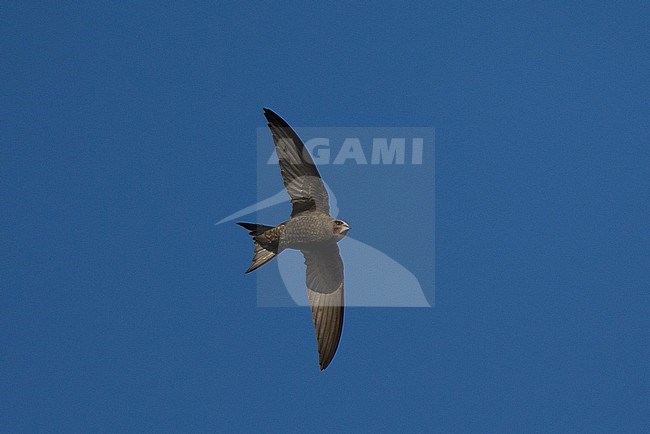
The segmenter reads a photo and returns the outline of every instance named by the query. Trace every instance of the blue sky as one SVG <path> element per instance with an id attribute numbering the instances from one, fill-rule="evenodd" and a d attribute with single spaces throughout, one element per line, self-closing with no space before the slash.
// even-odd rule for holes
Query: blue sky
<path id="1" fill-rule="evenodd" d="M 0 421 L 6 431 L 298 431 L 520 431 L 525 430 L 648 431 L 650 239 L 649 10 L 643 3 L 464 3 L 356 6 L 282 4 L 146 3 L 119 5 L 108 3 L 3 2 L 0 8 L 0 197 L 2 208 Z M 318 372 L 309 313 L 305 308 L 257 308 L 254 277 L 242 274 L 250 260 L 250 242 L 240 227 L 212 223 L 257 199 L 255 132 L 264 125 L 261 107 L 270 107 L 298 126 L 435 127 L 435 262 L 426 255 L 409 260 L 409 268 L 435 267 L 435 307 L 430 309 L 349 308 L 338 354 L 326 372 Z M 372 213 L 357 205 L 365 196 L 345 185 L 337 198 L 358 239 L 376 245 L 384 233 L 423 229 L 384 221 L 363 225 Z M 410 249 L 392 233 L 382 247 L 397 252 Z M 385 194 L 396 201 L 409 192 L 397 187 Z"/>

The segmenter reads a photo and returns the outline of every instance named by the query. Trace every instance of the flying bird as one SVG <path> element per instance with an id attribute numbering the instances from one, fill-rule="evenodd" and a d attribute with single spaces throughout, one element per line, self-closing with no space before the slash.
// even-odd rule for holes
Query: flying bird
<path id="1" fill-rule="evenodd" d="M 319 173 L 306 147 L 291 127 L 279 115 L 264 107 L 264 113 L 274 141 L 284 185 L 291 199 L 292 210 L 290 219 L 275 226 L 239 222 L 238 224 L 247 229 L 254 242 L 254 254 L 253 263 L 246 272 L 247 274 L 265 264 L 286 249 L 300 250 L 304 257 L 306 268 L 306 284 L 318 348 L 320 369 L 324 370 L 329 365 L 337 350 L 342 332 L 344 308 L 344 268 L 337 244 L 350 230 L 350 226 L 342 220 L 330 217 L 329 200 L 328 195 Z"/>

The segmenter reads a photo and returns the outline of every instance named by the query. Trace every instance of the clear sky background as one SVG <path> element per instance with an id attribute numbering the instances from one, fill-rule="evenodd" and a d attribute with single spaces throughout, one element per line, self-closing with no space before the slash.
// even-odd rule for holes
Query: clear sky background
<path id="1" fill-rule="evenodd" d="M 0 186 L 2 259 L 0 263 L 0 423 L 3 431 L 210 431 L 218 429 L 280 431 L 517 431 L 528 430 L 649 431 L 650 146 L 649 9 L 644 3 L 505 2 L 346 6 L 292 2 L 229 5 L 216 3 L 8 2 L 0 3 Z M 265 125 L 261 108 L 267 105 L 298 126 L 427 126 L 436 128 L 435 308 L 428 309 L 348 309 L 341 347 L 331 366 L 322 373 L 317 369 L 313 331 L 307 308 L 256 308 L 255 278 L 242 273 L 250 262 L 251 244 L 240 227 L 212 223 L 256 200 L 255 129 Z M 365 225 L 353 185 L 337 191 L 338 204 L 355 222 L 355 238 L 375 245 L 385 231 L 420 231 L 424 228 L 395 224 Z M 420 257 L 410 267 L 434 267 L 433 258 Z M 396 189 L 385 194 L 397 200 L 409 192 Z M 409 249 L 397 241 L 384 249 Z"/>

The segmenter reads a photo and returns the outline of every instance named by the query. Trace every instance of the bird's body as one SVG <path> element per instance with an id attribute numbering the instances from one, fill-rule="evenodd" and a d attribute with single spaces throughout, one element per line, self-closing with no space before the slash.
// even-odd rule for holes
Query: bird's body
<path id="1" fill-rule="evenodd" d="M 290 219 L 276 226 L 271 226 L 249 223 L 238 223 L 249 231 L 255 245 L 253 263 L 246 272 L 251 272 L 269 261 L 286 249 L 300 250 L 304 256 L 307 269 L 306 283 L 318 345 L 320 369 L 325 369 L 331 361 L 337 349 L 341 334 L 343 322 L 343 296 L 344 280 L 343 265 L 337 244 L 347 233 L 350 228 L 344 221 L 329 216 L 329 199 L 319 173 L 302 141 L 283 119 L 268 109 L 264 109 L 275 144 L 284 185 L 291 197 L 292 211 Z"/>
<path id="2" fill-rule="evenodd" d="M 299 249 L 297 250 L 308 249 L 320 243 L 336 241 L 332 228 L 332 223 L 333 219 L 328 215 L 320 212 L 315 212 L 297 216 L 284 223 L 284 229 L 281 238 L 280 245 L 286 248 Z"/>

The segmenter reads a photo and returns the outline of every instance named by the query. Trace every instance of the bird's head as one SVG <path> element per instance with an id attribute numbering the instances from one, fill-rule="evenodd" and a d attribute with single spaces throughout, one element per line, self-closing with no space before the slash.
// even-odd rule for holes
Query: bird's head
<path id="1" fill-rule="evenodd" d="M 334 236 L 337 240 L 337 241 L 343 238 L 347 233 L 350 229 L 350 227 L 347 223 L 342 220 L 338 219 L 333 219 L 333 232 Z"/>

